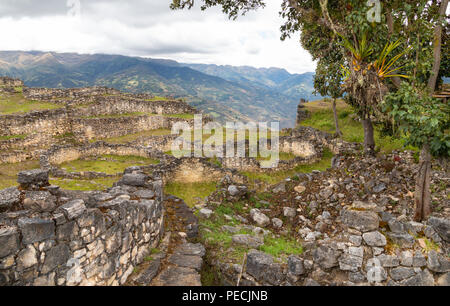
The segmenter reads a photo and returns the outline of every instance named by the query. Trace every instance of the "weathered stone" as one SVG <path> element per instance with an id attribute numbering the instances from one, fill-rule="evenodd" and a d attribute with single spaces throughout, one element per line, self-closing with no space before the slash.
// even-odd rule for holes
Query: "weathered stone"
<path id="1" fill-rule="evenodd" d="M 430 217 L 428 220 L 428 224 L 431 225 L 441 238 L 447 242 L 450 242 L 450 220 L 448 219 L 442 218 Z"/>
<path id="2" fill-rule="evenodd" d="M 372 191 L 375 193 L 379 193 L 385 190 L 386 189 L 386 185 L 384 183 L 380 183 L 373 187 Z"/>
<path id="3" fill-rule="evenodd" d="M 289 273 L 290 273 L 297 276 L 301 275 L 305 273 L 305 269 L 303 265 L 303 260 L 300 258 L 294 255 L 290 255 L 288 258 L 288 269 Z"/>
<path id="4" fill-rule="evenodd" d="M 389 238 L 395 243 L 399 245 L 400 247 L 405 248 L 410 248 L 414 246 L 415 241 L 414 237 L 407 233 L 388 233 Z"/>
<path id="5" fill-rule="evenodd" d="M 295 187 L 294 190 L 296 192 L 301 194 L 302 193 L 305 191 L 306 191 L 306 187 L 302 185 L 299 185 Z"/>
<path id="6" fill-rule="evenodd" d="M 134 194 L 136 197 L 144 199 L 151 199 L 155 197 L 155 192 L 151 190 L 147 189 L 143 189 L 136 191 Z"/>
<path id="7" fill-rule="evenodd" d="M 342 222 L 350 227 L 358 230 L 364 232 L 374 231 L 374 230 L 378 229 L 379 223 L 378 216 L 375 212 L 367 211 L 343 210 L 341 213 Z"/>
<path id="8" fill-rule="evenodd" d="M 434 286 L 434 279 L 432 274 L 426 269 L 409 278 L 401 281 L 399 285 L 406 286 Z"/>
<path id="9" fill-rule="evenodd" d="M 296 210 L 294 208 L 288 207 L 283 207 L 283 215 L 286 217 L 290 218 L 294 218 L 296 215 Z"/>
<path id="10" fill-rule="evenodd" d="M 56 232 L 56 236 L 57 240 L 61 241 L 65 241 L 69 242 L 70 241 L 77 236 L 78 232 L 78 227 L 75 221 L 72 221 L 59 226 L 58 225 Z"/>
<path id="11" fill-rule="evenodd" d="M 228 191 L 231 196 L 237 196 L 240 192 L 237 186 L 233 185 L 231 185 L 228 187 Z"/>
<path id="12" fill-rule="evenodd" d="M 223 231 L 225 231 L 229 233 L 235 234 L 235 233 L 239 232 L 239 228 L 227 225 L 224 225 L 221 227 Z"/>
<path id="13" fill-rule="evenodd" d="M 376 231 L 372 232 L 364 233 L 362 237 L 363 237 L 364 241 L 370 246 L 381 247 L 386 245 L 387 241 L 386 242 L 386 237 L 378 231 Z"/>
<path id="14" fill-rule="evenodd" d="M 279 184 L 274 188 L 272 190 L 273 193 L 282 193 L 286 192 L 286 184 L 287 183 L 283 182 Z"/>
<path id="15" fill-rule="evenodd" d="M 359 270 L 362 266 L 363 260 L 363 248 L 361 247 L 350 247 L 348 253 L 342 255 L 339 259 L 339 266 L 341 270 L 346 271 L 351 271 L 355 272 Z"/>
<path id="16" fill-rule="evenodd" d="M 254 277 L 258 280 L 264 281 L 273 285 L 280 285 L 284 278 L 282 271 L 281 266 L 273 261 L 273 257 L 265 253 L 256 250 L 252 250 L 248 253 L 246 267 L 246 272 Z"/>
<path id="17" fill-rule="evenodd" d="M 427 266 L 430 271 L 441 273 L 445 273 L 450 271 L 450 260 L 437 253 L 436 251 L 432 250 L 428 253 L 428 255 Z"/>
<path id="18" fill-rule="evenodd" d="M 209 209 L 205 208 L 201 208 L 199 212 L 200 216 L 204 218 L 209 219 L 213 213 L 213 211 Z"/>
<path id="19" fill-rule="evenodd" d="M 318 264 L 324 269 L 329 269 L 334 267 L 338 265 L 338 259 L 341 254 L 342 253 L 329 246 L 325 245 L 320 246 L 314 250 L 313 255 L 314 262 Z"/>
<path id="20" fill-rule="evenodd" d="M 450 272 L 448 272 L 444 274 L 440 276 L 439 276 L 436 282 L 437 285 L 440 286 L 450 286 Z"/>
<path id="21" fill-rule="evenodd" d="M 191 243 L 184 243 L 175 250 L 174 253 L 185 255 L 198 256 L 203 257 L 206 253 L 205 247 L 201 244 L 199 243 L 195 244 Z"/>
<path id="22" fill-rule="evenodd" d="M 273 227 L 278 229 L 282 227 L 283 225 L 283 221 L 277 218 L 273 218 L 272 221 L 272 223 Z"/>
<path id="23" fill-rule="evenodd" d="M 18 233 L 16 228 L 10 227 L 6 227 L 4 228 L 0 228 L 0 258 L 2 258 L 14 253 L 18 250 L 19 246 L 19 233 Z"/>
<path id="24" fill-rule="evenodd" d="M 261 227 L 268 226 L 266 225 L 270 224 L 270 219 L 264 214 L 259 211 L 259 209 L 252 209 L 250 212 L 250 214 L 254 222 L 255 222 Z"/>
<path id="25" fill-rule="evenodd" d="M 29 209 L 46 212 L 50 212 L 54 210 L 56 206 L 56 197 L 51 194 L 50 192 L 46 191 L 27 191 L 25 194 L 25 198 L 23 202 L 24 209 Z"/>
<path id="26" fill-rule="evenodd" d="M 424 255 L 420 252 L 415 252 L 413 259 L 413 267 L 422 267 L 427 265 L 427 260 Z"/>
<path id="27" fill-rule="evenodd" d="M 48 275 L 41 276 L 37 278 L 36 278 L 34 282 L 33 281 L 33 286 L 55 286 L 55 273 L 51 273 Z"/>
<path id="28" fill-rule="evenodd" d="M 196 270 L 183 267 L 174 266 L 170 266 L 160 274 L 155 280 L 155 284 L 159 286 L 201 286 L 201 282 L 200 275 Z"/>
<path id="29" fill-rule="evenodd" d="M 424 233 L 427 238 L 429 238 L 435 242 L 438 243 L 442 241 L 442 239 L 439 234 L 435 231 L 434 227 L 430 226 L 426 226 L 424 229 Z"/>
<path id="30" fill-rule="evenodd" d="M 356 283 L 361 283 L 366 281 L 366 276 L 360 272 L 349 272 L 348 276 L 349 280 L 350 281 Z"/>
<path id="31" fill-rule="evenodd" d="M 246 234 L 238 234 L 232 236 L 232 242 L 236 244 L 244 245 L 248 247 L 254 248 L 258 248 L 260 246 L 264 244 L 264 242 L 262 238 L 253 236 Z"/>
<path id="32" fill-rule="evenodd" d="M 349 241 L 355 246 L 360 246 L 362 241 L 362 237 L 357 235 L 350 235 L 349 237 Z"/>
<path id="33" fill-rule="evenodd" d="M 377 205 L 373 203 L 364 202 L 360 201 L 354 201 L 352 204 L 352 208 L 356 209 L 369 210 L 375 210 L 377 207 Z"/>
<path id="34" fill-rule="evenodd" d="M 388 225 L 390 230 L 395 233 L 403 233 L 405 232 L 405 228 L 403 224 L 395 219 L 393 218 L 388 221 Z"/>
<path id="35" fill-rule="evenodd" d="M 31 267 L 37 264 L 38 262 L 36 249 L 34 248 L 32 244 L 30 244 L 18 254 L 17 261 L 18 268 L 19 270 L 23 270 Z"/>
<path id="36" fill-rule="evenodd" d="M 9 188 L 1 190 L 0 191 L 0 212 L 9 209 L 20 202 L 20 191 L 15 187 L 11 187 L 13 188 Z"/>
<path id="37" fill-rule="evenodd" d="M 149 178 L 147 175 L 140 173 L 128 173 L 130 174 L 125 174 L 122 178 L 118 183 L 131 186 L 139 187 L 143 187 L 147 186 L 147 182 Z"/>
<path id="38" fill-rule="evenodd" d="M 199 256 L 195 256 L 178 254 L 174 254 L 169 257 L 169 262 L 178 266 L 183 267 L 194 269 L 197 271 L 200 271 L 202 266 L 203 261 L 201 257 Z"/>
<path id="39" fill-rule="evenodd" d="M 66 265 L 66 264 L 70 257 L 70 251 L 69 247 L 65 244 L 59 244 L 49 250 L 46 254 L 44 264 L 42 268 L 42 273 L 46 273 L 50 272 L 59 266 Z"/>
<path id="40" fill-rule="evenodd" d="M 412 251 L 403 251 L 400 256 L 401 264 L 401 265 L 410 267 L 413 266 L 413 258 L 414 258 L 412 253 L 410 252 Z"/>
<path id="41" fill-rule="evenodd" d="M 46 220 L 34 218 L 35 219 L 27 218 L 22 218 L 18 220 L 18 225 L 21 230 L 23 238 L 22 240 L 24 244 L 27 244 L 42 241 L 48 239 L 55 239 L 55 223 L 51 220 Z"/>
<path id="42" fill-rule="evenodd" d="M 383 267 L 395 267 L 399 266 L 400 262 L 397 256 L 383 254 L 376 257 L 380 262 Z"/>
<path id="43" fill-rule="evenodd" d="M 49 174 L 48 170 L 39 169 L 35 169 L 33 170 L 23 171 L 18 173 L 18 180 L 17 180 L 20 185 L 26 187 L 34 185 L 35 186 L 39 187 L 48 186 L 49 184 L 48 177 L 49 179 Z"/>
<path id="44" fill-rule="evenodd" d="M 138 284 L 143 285 L 149 285 L 150 283 L 154 278 L 157 274 L 159 270 L 161 264 L 161 260 L 159 259 L 154 259 L 149 265 L 149 266 L 144 269 L 136 280 L 135 282 Z"/>
<path id="45" fill-rule="evenodd" d="M 69 202 L 60 207 L 63 212 L 68 219 L 71 220 L 75 219 L 82 215 L 86 210 L 85 202 L 81 199 L 77 199 Z"/>
<path id="46" fill-rule="evenodd" d="M 406 279 L 411 277 L 415 275 L 414 268 L 402 267 L 398 267 L 390 270 L 389 274 L 393 280 L 398 281 Z"/>

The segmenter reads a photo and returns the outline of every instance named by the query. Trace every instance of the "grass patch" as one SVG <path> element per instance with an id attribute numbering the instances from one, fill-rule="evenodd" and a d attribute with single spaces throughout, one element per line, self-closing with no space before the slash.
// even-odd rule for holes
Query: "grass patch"
<path id="1" fill-rule="evenodd" d="M 69 190 L 90 191 L 93 190 L 103 190 L 112 187 L 114 182 L 115 183 L 121 178 L 117 177 L 112 177 L 110 178 L 102 178 L 90 180 L 80 180 L 70 179 L 50 178 L 50 183 L 53 185 L 60 186 L 62 189 Z"/>
<path id="2" fill-rule="evenodd" d="M 197 203 L 197 198 L 204 198 L 208 196 L 216 190 L 216 182 L 187 183 L 170 182 L 165 185 L 165 193 L 173 195 L 182 199 L 186 202 L 186 204 L 192 207 Z"/>
<path id="3" fill-rule="evenodd" d="M 121 173 L 127 168 L 131 166 L 135 166 L 137 164 L 156 164 L 160 161 L 152 159 L 138 156 L 130 156 L 108 155 L 102 155 L 95 159 L 89 160 L 77 160 L 63 163 L 59 166 L 65 169 L 70 172 L 85 172 L 89 171 L 96 172 L 100 172 L 108 174 L 114 174 Z"/>
<path id="4" fill-rule="evenodd" d="M 0 94 L 0 114 L 6 115 L 11 114 L 20 113 L 24 113 L 37 110 L 47 110 L 60 108 L 63 106 L 61 105 L 46 102 L 34 101 L 25 99 L 21 93 L 12 94 L 8 95 Z"/>
<path id="5" fill-rule="evenodd" d="M 163 116 L 172 118 L 187 119 L 194 119 L 194 114 L 163 114 Z"/>
<path id="6" fill-rule="evenodd" d="M 322 99 L 304 104 L 311 116 L 307 119 L 301 122 L 301 126 L 308 126 L 333 134 L 335 133 L 335 126 L 331 102 L 324 102 Z M 352 119 L 350 115 L 354 113 L 353 109 L 341 100 L 337 100 L 337 108 L 339 124 L 345 141 L 363 143 L 364 139 L 364 131 L 361 123 Z M 379 126 L 374 125 L 374 136 L 376 145 L 382 149 L 380 150 L 388 154 L 394 150 L 402 150 L 406 149 L 411 150 L 418 150 L 415 148 L 410 146 L 404 147 L 404 139 L 387 136 L 382 137 Z"/>
<path id="7" fill-rule="evenodd" d="M 303 251 L 302 246 L 297 242 L 295 240 L 291 240 L 284 237 L 276 238 L 268 234 L 265 238 L 265 243 L 260 248 L 260 250 L 271 255 L 275 257 L 286 257 L 290 255 L 300 255 Z"/>
<path id="8" fill-rule="evenodd" d="M 145 101 L 153 102 L 158 101 L 166 101 L 170 100 L 166 97 L 158 96 L 156 96 L 150 99 L 145 99 Z"/>
<path id="9" fill-rule="evenodd" d="M 4 136 L 0 136 L 0 141 L 4 141 L 14 139 L 26 139 L 24 138 L 28 135 L 24 134 L 21 134 L 23 135 L 12 135 Z"/>
<path id="10" fill-rule="evenodd" d="M 171 130 L 167 129 L 157 129 L 155 130 L 150 130 L 137 133 L 133 134 L 129 134 L 124 136 L 114 137 L 110 138 L 100 139 L 91 140 L 91 142 L 95 142 L 100 140 L 103 141 L 110 143 L 117 144 L 122 144 L 134 141 L 139 138 L 143 137 L 162 136 L 169 135 L 171 134 Z"/>
<path id="11" fill-rule="evenodd" d="M 39 161 L 27 161 L 19 163 L 12 163 L 0 164 L 0 189 L 4 189 L 9 187 L 18 186 L 17 179 L 17 174 L 22 171 L 35 169 L 40 168 Z"/>

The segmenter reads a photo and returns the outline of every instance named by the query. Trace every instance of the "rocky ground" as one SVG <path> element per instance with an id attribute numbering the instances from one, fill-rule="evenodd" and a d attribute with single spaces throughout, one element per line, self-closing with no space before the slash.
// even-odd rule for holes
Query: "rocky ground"
<path id="1" fill-rule="evenodd" d="M 252 191 L 248 186 L 237 185 L 225 178 L 217 192 L 208 197 L 204 205 L 197 206 L 201 227 L 200 233 L 208 251 L 208 263 L 219 268 L 216 277 L 221 283 L 234 285 L 238 282 L 245 285 L 265 284 L 274 285 L 354 285 L 380 284 L 385 285 L 449 285 L 450 262 L 449 257 L 450 225 L 449 170 L 448 161 L 434 163 L 431 183 L 433 214 L 427 221 L 420 223 L 412 221 L 414 180 L 418 166 L 413 152 L 406 151 L 372 157 L 363 157 L 355 154 L 338 156 L 333 159 L 333 167 L 324 172 L 314 171 L 309 174 L 300 173 L 274 186 L 267 187 L 265 192 Z"/>

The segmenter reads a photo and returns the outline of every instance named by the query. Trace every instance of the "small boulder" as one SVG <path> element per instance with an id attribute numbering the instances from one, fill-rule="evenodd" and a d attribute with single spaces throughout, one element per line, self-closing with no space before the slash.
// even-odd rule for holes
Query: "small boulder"
<path id="1" fill-rule="evenodd" d="M 374 231 L 372 232 L 368 232 L 363 234 L 362 236 L 367 245 L 375 247 L 381 247 L 386 245 L 387 241 L 385 236 L 378 231 Z"/>
<path id="2" fill-rule="evenodd" d="M 34 189 L 36 188 L 49 186 L 49 172 L 48 170 L 40 169 L 35 169 L 33 170 L 23 171 L 18 173 L 18 177 L 17 182 L 25 189 L 33 188 Z"/>
<path id="3" fill-rule="evenodd" d="M 341 218 L 343 223 L 350 227 L 358 230 L 363 232 L 367 232 L 377 230 L 379 226 L 379 221 L 378 216 L 375 212 L 369 211 L 345 210 L 341 211 Z"/>
<path id="4" fill-rule="evenodd" d="M 203 209 L 200 209 L 199 213 L 201 217 L 208 219 L 212 216 L 213 212 L 212 210 L 205 208 L 201 208 Z"/>
<path id="5" fill-rule="evenodd" d="M 232 242 L 236 244 L 243 245 L 247 247 L 253 248 L 257 248 L 262 245 L 264 244 L 264 242 L 262 238 L 253 236 L 246 234 L 238 234 L 232 236 Z"/>
<path id="6" fill-rule="evenodd" d="M 283 224 L 283 221 L 277 218 L 273 218 L 272 221 L 272 223 L 273 227 L 277 228 L 281 228 Z"/>
<path id="7" fill-rule="evenodd" d="M 13 188 L 9 188 L 1 190 L 0 191 L 0 212 L 5 211 L 9 209 L 20 202 L 20 191 L 15 187 L 11 187 Z"/>
<path id="8" fill-rule="evenodd" d="M 250 212 L 250 214 L 254 222 L 256 222 L 260 227 L 264 227 L 270 224 L 270 220 L 265 214 L 261 213 L 259 209 L 252 209 Z"/>
<path id="9" fill-rule="evenodd" d="M 294 208 L 288 207 L 283 207 L 283 214 L 284 216 L 289 218 L 293 218 L 295 217 L 297 212 L 296 211 Z"/>

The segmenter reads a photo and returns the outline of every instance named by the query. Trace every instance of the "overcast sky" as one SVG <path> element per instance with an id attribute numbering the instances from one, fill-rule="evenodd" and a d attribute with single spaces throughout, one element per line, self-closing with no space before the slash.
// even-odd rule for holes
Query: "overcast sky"
<path id="1" fill-rule="evenodd" d="M 87 53 L 101 53 L 173 59 L 182 62 L 228 65 L 248 65 L 258 67 L 282 67 L 293 73 L 299 73 L 315 70 L 315 65 L 307 52 L 301 48 L 298 36 L 287 41 L 280 41 L 280 28 L 282 21 L 278 14 L 282 0 L 268 0 L 269 4 L 265 9 L 250 13 L 234 21 L 230 20 L 217 9 L 211 9 L 203 12 L 197 7 L 189 11 L 170 11 L 169 6 L 170 0 L 80 0 L 78 5 L 76 0 L 0 0 L 0 27 L 1 31 L 0 50 L 32 50 Z"/>

